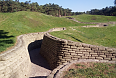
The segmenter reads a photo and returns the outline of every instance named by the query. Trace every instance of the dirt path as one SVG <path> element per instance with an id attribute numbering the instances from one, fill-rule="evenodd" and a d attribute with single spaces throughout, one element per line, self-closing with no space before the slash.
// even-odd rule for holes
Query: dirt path
<path id="1" fill-rule="evenodd" d="M 28 78 L 46 78 L 51 72 L 50 68 L 47 62 L 39 53 L 39 49 L 40 51 L 39 47 L 38 49 L 35 49 L 29 52 L 31 60 L 32 64 L 31 62 L 31 66 L 30 77 Z"/>
<path id="2" fill-rule="evenodd" d="M 67 17 L 69 19 L 79 23 L 83 23 L 83 24 L 96 24 L 96 25 L 90 25 L 90 26 L 87 26 L 87 27 L 103 27 L 103 26 L 108 26 L 109 24 L 116 24 L 116 22 L 107 22 L 107 23 L 96 23 L 96 22 L 81 22 L 75 19 L 75 18 L 71 18 L 71 17 L 70 18 L 69 17 Z M 85 25 L 84 27 L 86 27 Z M 82 26 L 83 27 L 83 26 Z"/>

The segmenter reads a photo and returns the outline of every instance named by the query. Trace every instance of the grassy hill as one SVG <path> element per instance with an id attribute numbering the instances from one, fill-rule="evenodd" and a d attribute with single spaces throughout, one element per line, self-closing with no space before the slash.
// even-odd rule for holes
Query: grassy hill
<path id="1" fill-rule="evenodd" d="M 74 18 L 79 21 L 84 22 L 107 22 L 116 21 L 116 17 L 115 16 L 111 16 L 97 15 L 93 15 L 85 14 L 81 14 L 83 15 L 70 16 L 70 17 Z M 67 17 L 69 17 L 68 15 Z"/>
<path id="2" fill-rule="evenodd" d="M 74 41 L 79 42 L 90 44 L 95 45 L 110 47 L 116 48 L 116 25 L 109 25 L 111 26 L 103 27 L 98 27 L 100 28 L 96 27 L 85 28 L 83 27 L 67 27 L 67 30 L 63 31 L 51 32 L 51 34 L 60 38 Z"/>
<path id="3" fill-rule="evenodd" d="M 46 15 L 41 13 L 36 12 L 32 12 L 20 11 L 22 12 L 8 13 L 0 13 L 0 52 L 4 51 L 5 50 L 9 47 L 13 46 L 16 41 L 16 36 L 20 36 L 19 35 L 28 33 L 41 32 L 46 31 L 52 28 L 57 27 L 64 27 L 77 26 L 81 26 L 86 24 L 80 24 L 71 20 L 64 18 L 55 17 Z"/>
<path id="4" fill-rule="evenodd" d="M 67 30 L 63 31 L 55 32 L 51 32 L 51 34 L 60 38 L 61 38 L 74 41 L 81 42 L 89 44 L 103 46 L 116 48 L 116 24 L 114 25 L 112 24 L 106 27 L 98 27 L 100 28 L 96 27 L 87 28 L 81 27 L 74 27 L 76 26 L 71 27 L 67 27 Z M 99 22 L 97 23 L 106 22 L 110 22 L 115 21 L 116 23 L 116 17 L 114 16 L 109 16 L 97 15 L 93 15 L 81 14 L 83 15 L 71 16 L 67 16 L 65 17 L 70 17 L 74 18 L 79 21 L 84 22 Z"/>
<path id="5" fill-rule="evenodd" d="M 20 11 L 21 12 L 7 13 L 0 13 L 0 52 L 4 51 L 8 48 L 12 46 L 16 43 L 16 36 L 18 36 L 22 34 L 38 32 L 43 32 L 48 30 L 52 28 L 59 27 L 65 27 L 68 29 L 65 31 L 57 32 L 53 32 L 52 34 L 58 37 L 68 39 L 75 41 L 80 41 L 82 42 L 91 44 L 100 45 L 111 47 L 116 47 L 116 39 L 115 34 L 116 34 L 115 30 L 116 28 L 116 24 L 115 26 L 111 26 L 103 28 L 83 28 L 78 26 L 84 26 L 87 24 L 81 24 L 73 21 L 69 19 L 67 19 L 63 17 L 59 18 L 60 17 L 55 17 L 51 16 L 36 12 L 32 12 Z M 91 15 L 85 15 L 85 14 L 83 15 L 73 16 L 69 16 L 83 22 L 101 22 L 116 21 L 116 17 L 110 16 Z M 91 42 L 92 40 L 92 43 Z"/>

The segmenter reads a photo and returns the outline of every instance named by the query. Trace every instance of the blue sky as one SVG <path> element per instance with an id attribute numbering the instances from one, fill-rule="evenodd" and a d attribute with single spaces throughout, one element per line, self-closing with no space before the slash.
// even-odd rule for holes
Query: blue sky
<path id="1" fill-rule="evenodd" d="M 72 9 L 73 12 L 77 12 L 78 10 L 78 12 L 89 11 L 92 9 L 100 9 L 111 6 L 114 6 L 114 0 L 31 0 L 31 2 L 38 2 L 39 5 L 43 5 L 47 3 L 52 3 L 57 4 L 63 7 L 64 8 L 68 8 Z M 28 0 L 18 0 L 21 2 L 30 1 Z"/>

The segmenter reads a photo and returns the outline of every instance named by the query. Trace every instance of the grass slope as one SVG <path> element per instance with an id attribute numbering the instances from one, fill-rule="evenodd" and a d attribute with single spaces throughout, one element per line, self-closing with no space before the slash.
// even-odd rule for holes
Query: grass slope
<path id="1" fill-rule="evenodd" d="M 94 15 L 82 14 L 83 15 L 70 16 L 70 17 L 74 18 L 79 21 L 84 22 L 107 22 L 116 21 L 116 17 L 114 16 L 110 16 L 98 15 Z M 68 16 L 67 15 L 67 17 L 68 17 Z"/>
<path id="2" fill-rule="evenodd" d="M 101 63 L 80 63 L 75 65 L 74 65 L 70 67 L 72 69 L 68 69 L 70 70 L 64 72 L 64 76 L 61 78 L 115 78 L 116 76 L 115 72 L 116 74 L 116 64 Z"/>
<path id="3" fill-rule="evenodd" d="M 109 25 L 111 26 L 97 28 L 97 27 L 86 28 L 82 27 L 67 27 L 67 30 L 63 31 L 51 32 L 51 34 L 60 38 L 61 38 L 74 41 L 85 43 L 95 45 L 103 46 L 116 48 L 116 25 Z"/>
<path id="4" fill-rule="evenodd" d="M 22 12 L 8 13 L 0 13 L 0 52 L 1 52 L 7 49 L 8 47 L 13 46 L 16 41 L 16 36 L 20 36 L 19 35 L 28 33 L 41 32 L 46 31 L 52 28 L 57 27 L 62 27 L 77 26 L 81 26 L 85 24 L 80 24 L 71 20 L 64 18 L 55 17 L 46 15 L 41 13 L 35 12 L 30 12 L 20 11 Z"/>

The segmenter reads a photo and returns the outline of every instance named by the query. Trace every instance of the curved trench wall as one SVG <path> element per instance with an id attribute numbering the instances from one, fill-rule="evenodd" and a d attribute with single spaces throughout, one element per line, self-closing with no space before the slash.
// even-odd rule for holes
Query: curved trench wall
<path id="1" fill-rule="evenodd" d="M 57 31 L 63 30 L 66 28 L 53 28 L 46 32 L 34 33 L 27 34 L 21 35 L 17 37 L 17 44 L 11 49 L 7 51 L 0 54 L 0 78 L 29 78 L 30 69 L 31 63 L 29 55 L 29 52 L 28 51 L 38 48 L 40 48 L 44 34 L 48 32 Z"/>
<path id="2" fill-rule="evenodd" d="M 27 78 L 28 77 L 28 73 L 30 66 L 30 60 L 29 56 L 28 51 L 25 46 L 25 42 L 23 40 L 23 35 L 22 35 L 18 37 L 17 44 L 15 47 L 10 50 L 5 52 L 1 54 L 0 55 L 0 78 Z"/>
<path id="3" fill-rule="evenodd" d="M 28 75 L 29 77 L 29 72 L 31 63 L 28 51 L 28 49 L 31 50 L 35 48 L 41 47 L 40 46 L 41 42 L 41 38 L 42 40 L 45 33 L 30 33 L 32 34 L 27 34 L 18 36 L 17 41 L 17 45 L 13 48 L 5 52 L 0 54 L 0 78 L 29 78 Z"/>
<path id="4" fill-rule="evenodd" d="M 69 68 L 70 67 L 75 64 L 80 63 L 87 63 L 85 64 L 93 62 L 91 63 L 104 63 L 115 64 L 116 62 L 114 61 L 103 60 L 91 59 L 78 59 L 80 60 L 75 60 L 70 62 L 64 63 L 64 64 L 59 66 L 52 71 L 50 75 L 49 73 L 49 77 L 48 75 L 47 78 L 63 78 L 64 74 L 64 72 L 68 70 Z"/>
<path id="5" fill-rule="evenodd" d="M 45 57 L 47 60 L 51 68 L 52 69 L 56 68 L 58 66 L 63 64 L 64 63 L 69 62 L 73 60 L 84 59 L 94 59 L 103 60 L 116 61 L 116 49 L 114 48 L 112 48 L 97 46 L 83 43 L 75 42 L 68 40 L 58 38 L 53 36 L 48 33 L 47 32 L 44 36 L 41 47 L 40 51 L 41 55 Z"/>

